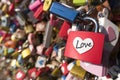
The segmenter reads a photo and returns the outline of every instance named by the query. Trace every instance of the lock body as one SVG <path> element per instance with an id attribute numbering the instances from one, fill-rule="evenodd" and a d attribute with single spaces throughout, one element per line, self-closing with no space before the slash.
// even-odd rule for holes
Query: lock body
<path id="1" fill-rule="evenodd" d="M 67 7 L 57 2 L 53 2 L 51 6 L 49 11 L 54 14 L 68 20 L 71 22 L 74 22 L 76 18 L 76 17 L 78 14 L 79 13 L 75 10 Z"/>
<path id="2" fill-rule="evenodd" d="M 101 64 L 102 54 L 104 42 L 104 35 L 100 33 L 89 32 L 81 31 L 71 31 L 69 34 L 67 41 L 65 52 L 64 56 L 65 55 L 67 57 L 68 57 L 81 60 L 92 63 L 97 64 Z"/>

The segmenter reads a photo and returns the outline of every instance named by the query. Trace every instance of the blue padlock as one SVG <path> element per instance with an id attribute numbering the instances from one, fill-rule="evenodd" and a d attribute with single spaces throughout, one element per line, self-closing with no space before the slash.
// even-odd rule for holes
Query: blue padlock
<path id="1" fill-rule="evenodd" d="M 15 32 L 17 28 L 15 24 L 13 23 L 11 23 L 9 27 L 10 27 L 10 33 L 14 33 Z"/>
<path id="2" fill-rule="evenodd" d="M 61 17 L 61 18 L 69 20 L 70 22 L 74 22 L 79 12 L 78 12 L 75 10 L 71 8 L 69 8 L 63 5 L 58 2 L 53 2 L 51 6 L 49 11 L 54 14 Z"/>

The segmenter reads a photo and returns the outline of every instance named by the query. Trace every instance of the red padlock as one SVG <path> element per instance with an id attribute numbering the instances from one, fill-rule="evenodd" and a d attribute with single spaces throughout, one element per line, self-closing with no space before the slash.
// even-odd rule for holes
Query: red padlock
<path id="1" fill-rule="evenodd" d="M 66 46 L 65 53 L 64 55 L 67 57 L 68 57 L 81 60 L 92 63 L 97 64 L 101 64 L 102 56 L 103 49 L 104 43 L 104 34 L 100 33 L 98 33 L 98 29 L 99 27 L 97 21 L 94 19 L 89 17 L 85 17 L 84 20 L 89 20 L 93 21 L 96 27 L 95 32 L 81 31 L 72 31 L 69 33 Z"/>
<path id="2" fill-rule="evenodd" d="M 70 27 L 71 27 L 71 23 L 70 23 L 66 21 L 65 20 L 59 32 L 59 36 L 64 39 L 66 40 L 68 36 L 68 32 L 67 32 Z"/>
<path id="3" fill-rule="evenodd" d="M 16 80 L 23 80 L 25 78 L 26 74 L 22 71 L 21 70 L 17 72 L 16 76 Z"/>

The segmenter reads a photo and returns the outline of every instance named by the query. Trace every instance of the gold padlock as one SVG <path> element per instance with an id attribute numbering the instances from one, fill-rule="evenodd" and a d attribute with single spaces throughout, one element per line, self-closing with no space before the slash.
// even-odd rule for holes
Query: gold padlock
<path id="1" fill-rule="evenodd" d="M 6 48 L 4 48 L 4 55 L 5 57 L 8 53 L 8 49 Z"/>
<path id="2" fill-rule="evenodd" d="M 57 67 L 52 71 L 51 75 L 54 77 L 60 77 L 62 75 L 61 72 L 60 68 L 58 67 Z"/>
<path id="3" fill-rule="evenodd" d="M 12 54 L 11 56 L 14 58 L 17 58 L 19 53 L 18 51 L 16 51 L 13 53 Z"/>
<path id="4" fill-rule="evenodd" d="M 22 55 L 23 59 L 27 57 L 31 54 L 31 52 L 29 48 L 27 48 L 22 51 Z"/>
<path id="5" fill-rule="evenodd" d="M 26 33 L 27 34 L 33 32 L 34 30 L 32 25 L 29 24 L 24 26 L 24 30 Z"/>
<path id="6" fill-rule="evenodd" d="M 76 60 L 76 66 L 80 66 L 80 60 Z"/>
<path id="7" fill-rule="evenodd" d="M 52 0 L 45 0 L 43 5 L 43 9 L 44 11 L 48 11 L 48 10 L 50 7 L 52 3 Z"/>
<path id="8" fill-rule="evenodd" d="M 2 8 L 3 13 L 4 12 L 7 12 L 8 9 L 8 5 L 6 4 L 4 4 Z"/>
<path id="9" fill-rule="evenodd" d="M 86 71 L 80 66 L 78 66 L 74 65 L 70 72 L 72 74 L 77 77 L 82 79 L 83 80 L 86 74 Z"/>

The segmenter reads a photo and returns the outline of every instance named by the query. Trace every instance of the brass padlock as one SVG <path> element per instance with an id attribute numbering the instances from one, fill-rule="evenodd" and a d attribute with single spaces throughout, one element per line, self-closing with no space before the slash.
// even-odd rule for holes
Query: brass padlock
<path id="1" fill-rule="evenodd" d="M 51 75 L 54 77 L 60 77 L 62 75 L 61 72 L 60 68 L 58 67 L 57 67 L 52 71 Z"/>
<path id="2" fill-rule="evenodd" d="M 30 33 L 34 31 L 33 26 L 29 24 L 30 25 L 26 25 L 25 24 L 24 29 L 26 33 L 26 34 Z"/>
<path id="3" fill-rule="evenodd" d="M 77 77 L 78 77 L 82 79 L 84 79 L 86 72 L 81 66 L 78 66 L 74 65 L 70 72 L 72 74 Z"/>

